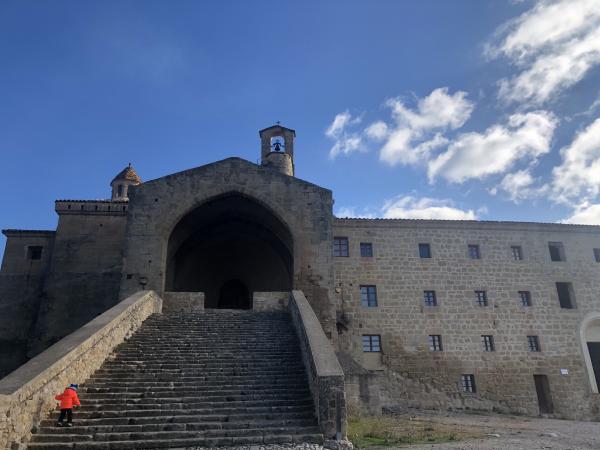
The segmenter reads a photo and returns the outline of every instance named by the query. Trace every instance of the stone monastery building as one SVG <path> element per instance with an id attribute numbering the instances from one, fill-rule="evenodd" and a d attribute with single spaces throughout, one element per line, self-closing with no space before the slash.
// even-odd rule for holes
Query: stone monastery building
<path id="1" fill-rule="evenodd" d="M 335 218 L 332 191 L 294 177 L 294 131 L 278 125 L 261 130 L 261 165 L 235 157 L 144 182 L 130 164 L 112 180 L 110 200 L 57 200 L 54 207 L 59 217 L 57 230 L 2 230 L 7 240 L 0 276 L 0 376 L 4 376 L 67 335 L 138 291 L 154 291 L 163 299 L 163 309 L 175 311 L 235 309 L 260 311 L 285 307 L 292 291 L 303 291 L 343 369 L 348 412 L 380 412 L 383 407 L 410 406 L 428 408 L 486 410 L 577 419 L 600 420 L 600 227 L 572 225 L 514 222 Z"/>

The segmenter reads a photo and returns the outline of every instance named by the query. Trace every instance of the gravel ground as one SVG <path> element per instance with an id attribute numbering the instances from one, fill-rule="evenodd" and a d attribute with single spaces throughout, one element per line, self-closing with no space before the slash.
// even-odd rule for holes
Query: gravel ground
<path id="1" fill-rule="evenodd" d="M 487 437 L 479 439 L 453 443 L 420 445 L 410 446 L 411 449 L 428 449 L 439 450 L 443 449 L 480 450 L 521 450 L 556 449 L 565 450 L 600 449 L 600 422 L 584 422 L 524 417 L 496 415 L 449 414 L 443 415 L 417 413 L 410 415 L 419 418 L 428 418 L 438 422 L 485 433 Z"/>

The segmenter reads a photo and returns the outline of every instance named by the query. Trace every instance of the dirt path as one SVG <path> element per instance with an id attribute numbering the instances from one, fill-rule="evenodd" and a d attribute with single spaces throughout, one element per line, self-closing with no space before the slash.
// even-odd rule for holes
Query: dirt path
<path id="1" fill-rule="evenodd" d="M 454 443 L 413 445 L 410 449 L 426 449 L 439 450 L 443 449 L 488 450 L 509 450 L 568 449 L 572 450 L 587 449 L 600 449 L 600 422 L 586 422 L 494 415 L 441 415 L 417 413 L 412 415 L 416 419 L 426 419 L 463 429 L 479 432 L 486 434 L 485 438 L 463 441 Z"/>

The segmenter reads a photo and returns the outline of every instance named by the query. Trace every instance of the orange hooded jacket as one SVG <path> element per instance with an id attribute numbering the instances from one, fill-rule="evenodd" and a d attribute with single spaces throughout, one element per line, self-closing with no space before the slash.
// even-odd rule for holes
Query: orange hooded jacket
<path id="1" fill-rule="evenodd" d="M 77 395 L 77 392 L 73 389 L 69 387 L 65 389 L 63 393 L 56 396 L 55 399 L 61 401 L 60 405 L 60 409 L 72 409 L 73 405 L 80 406 L 80 402 Z"/>

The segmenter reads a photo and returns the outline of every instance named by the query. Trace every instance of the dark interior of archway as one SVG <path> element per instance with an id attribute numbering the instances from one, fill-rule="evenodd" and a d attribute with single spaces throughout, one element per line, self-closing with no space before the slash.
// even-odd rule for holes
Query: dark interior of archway
<path id="1" fill-rule="evenodd" d="M 184 292 L 205 292 L 205 308 L 225 308 L 246 309 L 252 307 L 252 293 L 264 291 L 290 291 L 292 284 L 293 265 L 292 250 L 293 246 L 291 234 L 285 225 L 269 210 L 257 202 L 240 195 L 230 195 L 215 199 L 195 209 L 182 219 L 175 228 L 169 240 L 167 261 L 166 290 Z"/>

